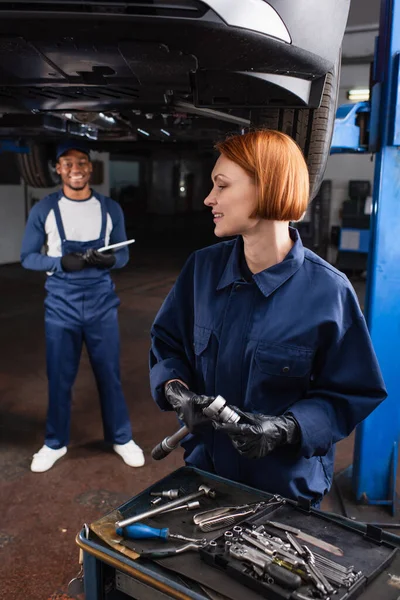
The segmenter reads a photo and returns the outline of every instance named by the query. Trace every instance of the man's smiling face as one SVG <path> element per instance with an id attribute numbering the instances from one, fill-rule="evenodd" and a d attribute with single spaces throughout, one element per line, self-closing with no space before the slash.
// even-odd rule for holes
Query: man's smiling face
<path id="1" fill-rule="evenodd" d="M 87 154 L 78 150 L 71 149 L 64 153 L 58 160 L 56 167 L 56 171 L 61 177 L 63 185 L 75 191 L 83 190 L 88 187 L 92 170 L 92 164 Z"/>

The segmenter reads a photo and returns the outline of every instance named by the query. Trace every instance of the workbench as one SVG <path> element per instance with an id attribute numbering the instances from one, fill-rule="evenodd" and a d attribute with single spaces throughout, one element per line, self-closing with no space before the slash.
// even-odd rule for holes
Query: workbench
<path id="1" fill-rule="evenodd" d="M 84 527 L 75 540 L 83 552 L 85 600 L 164 600 L 168 598 L 202 600 L 254 600 L 269 596 L 260 594 L 230 578 L 227 574 L 205 563 L 199 556 L 198 552 L 189 552 L 179 555 L 179 563 L 176 556 L 156 561 L 142 558 L 134 560 L 117 551 L 90 531 L 88 536 Z M 182 467 L 156 483 L 118 508 L 119 513 L 126 517 L 147 510 L 149 505 L 149 495 L 151 491 L 184 486 L 189 493 L 202 482 L 214 488 L 217 492 L 220 506 L 272 499 L 271 495 L 190 467 Z M 379 549 L 379 540 L 394 549 L 390 562 L 357 597 L 363 600 L 397 600 L 400 596 L 400 553 L 395 550 L 400 547 L 400 537 L 340 516 L 308 508 L 304 505 L 304 518 L 312 514 L 358 532 L 364 536 L 369 534 Z M 156 527 L 167 526 L 173 531 L 179 533 L 179 525 L 187 532 L 192 523 L 192 514 L 176 512 L 168 514 L 168 522 L 164 523 L 167 516 L 159 515 Z M 206 503 L 203 509 L 211 507 L 211 500 L 205 499 Z M 219 532 L 213 532 L 216 538 Z"/>

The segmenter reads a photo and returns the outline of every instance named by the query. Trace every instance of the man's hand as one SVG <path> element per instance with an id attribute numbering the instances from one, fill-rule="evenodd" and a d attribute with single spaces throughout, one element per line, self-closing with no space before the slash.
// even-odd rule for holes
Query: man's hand
<path id="1" fill-rule="evenodd" d="M 214 423 L 213 425 L 216 430 L 226 432 L 231 439 L 234 446 L 241 455 L 250 458 L 262 458 L 274 451 L 278 447 L 289 444 L 297 444 L 300 440 L 301 435 L 299 426 L 296 420 L 290 414 L 283 416 L 268 416 L 261 414 L 243 412 L 236 407 L 231 407 L 241 416 L 241 420 L 235 424 L 224 424 Z"/>
<path id="2" fill-rule="evenodd" d="M 116 261 L 115 256 L 113 252 L 107 252 L 101 253 L 94 249 L 89 249 L 85 252 L 84 257 L 87 265 L 101 269 L 109 269 L 113 267 Z"/>
<path id="3" fill-rule="evenodd" d="M 179 418 L 183 421 L 191 432 L 201 432 L 201 428 L 207 424 L 211 426 L 211 421 L 204 416 L 202 410 L 214 400 L 214 397 L 202 395 L 198 395 L 188 389 L 186 385 L 176 379 L 165 383 L 164 393 L 167 400 L 177 413 Z"/>
<path id="4" fill-rule="evenodd" d="M 79 253 L 70 253 L 65 255 L 61 259 L 61 263 L 62 269 L 66 272 L 75 272 L 83 270 L 87 266 L 84 258 L 83 254 Z"/>

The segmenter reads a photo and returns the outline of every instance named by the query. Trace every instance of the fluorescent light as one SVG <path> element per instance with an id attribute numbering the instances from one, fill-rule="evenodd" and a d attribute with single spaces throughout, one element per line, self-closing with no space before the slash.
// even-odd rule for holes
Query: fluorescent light
<path id="1" fill-rule="evenodd" d="M 115 119 L 112 117 L 108 116 L 101 112 L 100 111 L 99 116 L 105 120 L 110 123 L 115 123 Z"/>
<path id="2" fill-rule="evenodd" d="M 160 129 L 160 130 L 164 135 L 169 136 L 171 135 L 169 132 L 164 129 Z"/>
<path id="3" fill-rule="evenodd" d="M 370 93 L 369 89 L 365 88 L 361 88 L 359 89 L 352 89 L 347 92 L 347 97 L 349 100 L 358 101 L 368 101 L 370 97 Z"/>
<path id="4" fill-rule="evenodd" d="M 137 128 L 137 130 L 138 132 L 143 134 L 147 136 L 151 136 L 149 135 L 151 134 L 146 131 L 140 128 Z"/>

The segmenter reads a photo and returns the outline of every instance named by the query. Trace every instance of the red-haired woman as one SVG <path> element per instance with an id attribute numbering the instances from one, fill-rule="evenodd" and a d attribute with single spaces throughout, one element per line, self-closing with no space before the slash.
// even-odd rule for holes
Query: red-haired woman
<path id="1" fill-rule="evenodd" d="M 386 391 L 363 315 L 352 287 L 346 277 L 303 245 L 297 231 L 289 226 L 289 222 L 299 220 L 306 210 L 309 196 L 308 170 L 300 150 L 291 137 L 276 131 L 257 131 L 229 138 L 216 146 L 220 154 L 212 173 L 213 188 L 204 202 L 211 209 L 217 237 L 236 236 L 235 240 L 225 241 L 196 252 L 190 257 L 153 323 L 150 362 L 152 395 L 162 410 L 174 408 L 192 432 L 182 443 L 187 464 L 260 489 L 295 499 L 302 495 L 317 506 L 332 482 L 335 443 L 346 436 L 385 399 Z M 205 425 L 201 407 L 218 394 L 240 410 L 241 419 L 237 425 Z"/>

